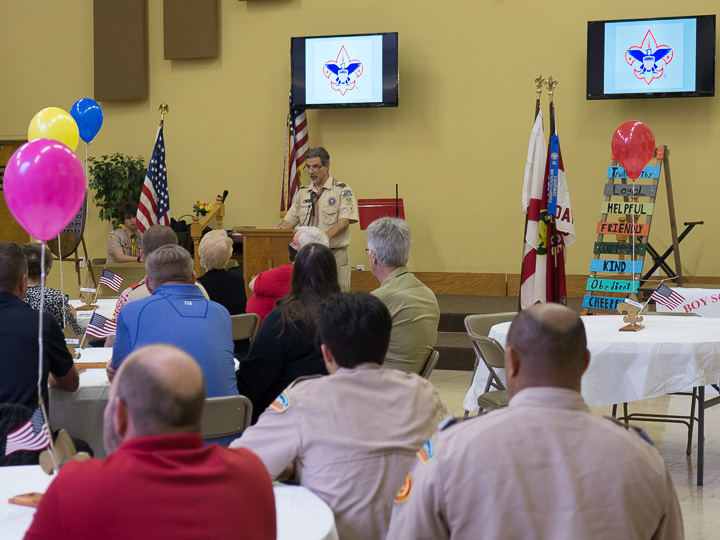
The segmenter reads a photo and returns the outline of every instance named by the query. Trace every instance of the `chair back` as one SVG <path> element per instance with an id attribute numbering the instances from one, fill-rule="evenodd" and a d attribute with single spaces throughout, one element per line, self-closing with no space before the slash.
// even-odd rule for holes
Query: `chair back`
<path id="1" fill-rule="evenodd" d="M 211 438 L 224 437 L 241 434 L 246 427 L 250 425 L 252 413 L 252 403 L 246 396 L 226 396 L 206 398 L 201 421 L 201 433 L 204 438 Z"/>
<path id="2" fill-rule="evenodd" d="M 428 380 L 431 374 L 438 362 L 440 354 L 436 349 L 432 349 L 423 367 L 419 373 L 420 376 Z"/>
<path id="3" fill-rule="evenodd" d="M 233 341 L 245 340 L 246 339 L 253 340 L 258 330 L 260 318 L 257 314 L 253 313 L 231 315 L 232 329 L 232 337 Z"/>
<path id="4" fill-rule="evenodd" d="M 517 313 L 512 311 L 502 313 L 468 315 L 465 319 L 465 324 L 468 335 L 476 355 L 475 372 L 480 362 L 484 363 L 490 373 L 485 389 L 487 393 L 491 387 L 497 390 L 502 390 L 506 389 L 495 369 L 504 369 L 504 348 L 493 338 L 488 337 L 491 327 L 496 324 L 513 320 Z"/>
<path id="5" fill-rule="evenodd" d="M 472 332 L 477 335 L 482 336 L 488 336 L 493 325 L 500 324 L 500 323 L 512 321 L 517 314 L 517 312 L 503 312 L 499 313 L 481 314 L 468 315 L 465 319 L 465 325 L 468 333 Z"/>

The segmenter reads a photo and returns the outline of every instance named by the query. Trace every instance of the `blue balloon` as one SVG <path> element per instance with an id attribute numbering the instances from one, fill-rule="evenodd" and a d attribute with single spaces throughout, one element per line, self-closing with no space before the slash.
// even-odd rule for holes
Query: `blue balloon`
<path id="1" fill-rule="evenodd" d="M 102 125 L 104 116 L 101 108 L 98 103 L 91 99 L 87 98 L 81 98 L 74 103 L 70 111 L 71 116 L 74 118 L 78 126 L 80 138 L 87 143 L 91 142 L 99 131 Z"/>

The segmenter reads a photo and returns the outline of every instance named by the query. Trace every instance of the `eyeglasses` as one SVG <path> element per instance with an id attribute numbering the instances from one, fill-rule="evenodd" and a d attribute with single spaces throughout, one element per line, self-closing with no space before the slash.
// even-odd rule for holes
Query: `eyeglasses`
<path id="1" fill-rule="evenodd" d="M 374 250 L 372 250 L 368 248 L 366 248 L 365 251 L 368 256 L 370 255 L 370 253 Z"/>
<path id="2" fill-rule="evenodd" d="M 319 165 L 306 165 L 306 168 L 307 170 L 312 172 L 317 171 L 324 167 L 326 165 L 321 165 L 323 164 Z"/>

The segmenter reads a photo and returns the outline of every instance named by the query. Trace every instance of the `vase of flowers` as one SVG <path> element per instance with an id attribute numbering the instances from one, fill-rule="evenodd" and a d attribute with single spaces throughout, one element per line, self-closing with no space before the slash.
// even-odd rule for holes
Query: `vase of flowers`
<path id="1" fill-rule="evenodd" d="M 193 211 L 197 217 L 203 217 L 209 213 L 212 209 L 212 205 L 201 200 L 198 200 L 193 206 Z"/>

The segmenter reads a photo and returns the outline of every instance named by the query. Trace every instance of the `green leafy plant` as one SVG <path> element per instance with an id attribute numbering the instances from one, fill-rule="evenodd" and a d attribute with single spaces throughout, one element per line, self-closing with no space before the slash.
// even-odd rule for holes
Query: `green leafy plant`
<path id="1" fill-rule="evenodd" d="M 121 153 L 116 153 L 110 156 L 104 155 L 99 158 L 93 157 L 88 158 L 89 167 L 90 187 L 95 190 L 94 201 L 99 208 L 99 219 L 111 222 L 114 227 L 118 227 L 120 223 L 117 213 L 117 208 L 125 202 L 138 202 L 146 174 L 146 169 L 143 157 L 139 156 L 134 158 Z"/>

